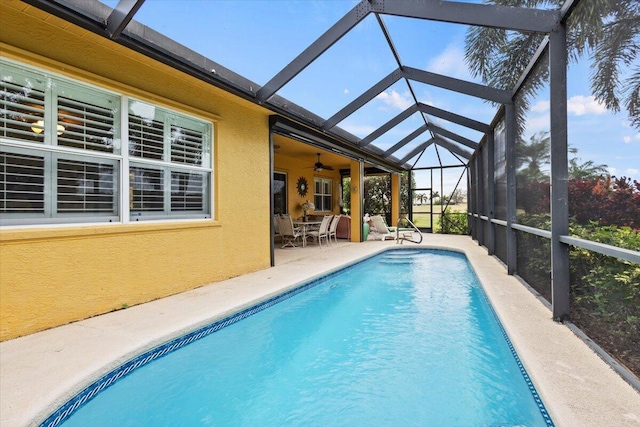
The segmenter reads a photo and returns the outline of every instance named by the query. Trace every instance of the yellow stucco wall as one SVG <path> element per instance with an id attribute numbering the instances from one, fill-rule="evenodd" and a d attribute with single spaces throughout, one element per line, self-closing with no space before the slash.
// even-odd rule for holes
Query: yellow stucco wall
<path id="1" fill-rule="evenodd" d="M 287 196 L 288 212 L 293 218 L 297 218 L 303 215 L 303 211 L 301 205 L 308 200 L 313 203 L 314 199 L 314 177 L 332 179 L 332 194 L 333 206 L 331 211 L 310 211 L 309 214 L 339 214 L 340 210 L 337 204 L 338 191 L 336 187 L 340 180 L 340 174 L 338 170 L 331 171 L 325 170 L 319 173 L 310 168 L 308 160 L 302 160 L 295 158 L 277 154 L 274 157 L 274 170 L 277 172 L 282 172 L 287 174 Z M 304 198 L 297 193 L 297 182 L 300 177 L 305 177 L 310 188 Z"/>
<path id="2" fill-rule="evenodd" d="M 395 173 L 391 175 L 391 214 L 392 226 L 397 226 L 398 220 L 400 216 L 400 175 Z"/>
<path id="3" fill-rule="evenodd" d="M 351 195 L 351 242 L 360 242 L 362 239 L 362 221 L 363 213 L 360 211 L 364 201 L 363 198 L 363 167 L 362 163 L 351 159 L 350 165 L 351 183 L 350 191 Z"/>
<path id="4" fill-rule="evenodd" d="M 214 219 L 208 220 L 83 226 L 12 228 L 0 229 L 0 340 L 5 340 L 127 306 L 141 303 L 231 277 L 270 267 L 270 216 L 268 111 L 256 106 L 49 15 L 16 0 L 1 0 L 0 5 L 0 55 L 43 69 L 213 121 L 215 125 L 213 211 Z M 239 238 L 238 231 L 249 225 L 251 229 L 246 238 Z M 250 237 L 251 251 L 245 250 Z"/>

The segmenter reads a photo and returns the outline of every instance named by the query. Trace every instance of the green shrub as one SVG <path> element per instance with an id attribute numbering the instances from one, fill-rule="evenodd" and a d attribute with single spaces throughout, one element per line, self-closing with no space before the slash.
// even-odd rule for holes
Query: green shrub
<path id="1" fill-rule="evenodd" d="M 572 291 L 576 302 L 590 308 L 592 313 L 614 322 L 626 322 L 632 325 L 640 326 L 640 264 L 638 264 L 579 248 L 572 248 L 570 252 L 570 259 L 572 283 Z M 640 246 L 640 232 L 634 231 L 630 227 L 600 226 L 592 222 L 589 226 L 571 226 L 571 232 L 573 236 L 626 249 L 637 250 Z"/>
<path id="2" fill-rule="evenodd" d="M 575 309 L 592 318 L 595 316 L 619 326 L 624 323 L 633 328 L 640 328 L 640 264 L 622 260 L 577 247 L 570 247 L 570 258 L 571 293 Z M 640 233 L 628 227 L 602 226 L 593 221 L 587 225 L 581 225 L 572 221 L 570 227 L 570 235 L 587 240 L 636 251 L 640 249 Z M 534 273 L 537 269 L 540 274 L 545 275 L 549 267 L 545 267 L 550 259 L 550 246 L 534 236 L 520 234 L 518 244 L 526 246 L 529 263 L 526 267 Z M 550 222 L 548 215 L 520 215 L 517 223 L 545 230 L 550 230 Z"/>
<path id="3" fill-rule="evenodd" d="M 440 233 L 445 234 L 456 234 L 465 235 L 469 234 L 468 227 L 467 213 L 452 213 L 445 209 L 440 216 L 439 221 Z"/>

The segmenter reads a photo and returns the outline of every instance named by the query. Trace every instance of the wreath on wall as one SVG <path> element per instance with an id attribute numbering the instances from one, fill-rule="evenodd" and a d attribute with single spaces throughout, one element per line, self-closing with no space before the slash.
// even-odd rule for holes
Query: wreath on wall
<path id="1" fill-rule="evenodd" d="M 302 176 L 298 178 L 297 183 L 297 190 L 298 194 L 302 197 L 306 196 L 306 195 L 308 191 L 308 183 L 305 177 Z"/>

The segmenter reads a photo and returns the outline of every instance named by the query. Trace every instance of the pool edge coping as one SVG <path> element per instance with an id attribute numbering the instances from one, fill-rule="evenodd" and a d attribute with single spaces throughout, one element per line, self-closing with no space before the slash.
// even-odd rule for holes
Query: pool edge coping
<path id="1" fill-rule="evenodd" d="M 111 364 L 116 367 L 108 369 L 106 373 L 91 381 L 84 387 L 74 393 L 52 412 L 48 411 L 49 415 L 36 425 L 50 427 L 56 427 L 65 421 L 84 405 L 103 390 L 135 370 L 161 357 L 230 325 L 308 290 L 316 286 L 334 275 L 356 267 L 371 258 L 386 252 L 412 249 L 407 247 L 387 247 L 350 261 L 287 286 L 230 309 L 225 313 L 218 313 L 213 321 L 201 321 L 186 332 L 173 332 L 169 334 L 172 338 L 159 338 L 150 342 L 143 350 L 136 351 L 136 355 L 127 359 L 123 362 L 115 361 Z M 467 264 L 471 269 L 493 316 L 508 348 L 546 425 L 552 427 L 556 425 L 533 378 L 519 354 L 489 296 L 467 252 L 463 249 L 432 245 L 415 247 L 421 252 L 432 251 L 450 252 L 463 255 Z M 154 343 L 159 340 L 163 342 L 159 344 Z"/>
<path id="2" fill-rule="evenodd" d="M 448 250 L 465 254 L 512 341 L 544 402 L 548 404 L 547 408 L 557 426 L 601 426 L 603 422 L 597 422 L 605 415 L 613 415 L 619 426 L 640 426 L 640 395 L 634 390 L 579 338 L 564 325 L 553 322 L 549 310 L 514 277 L 508 275 L 501 264 L 467 236 L 454 237 L 428 236 L 428 240 L 418 247 Z M 494 289 L 501 289 L 512 288 L 526 301 L 535 303 L 536 311 L 542 313 L 540 320 L 555 338 L 560 330 L 560 338 L 572 341 L 571 345 L 579 350 L 579 354 L 595 372 L 589 371 L 587 380 L 592 383 L 591 376 L 596 373 L 598 386 L 602 385 L 603 389 L 584 393 L 581 383 L 566 384 L 550 377 L 547 366 L 540 363 L 539 356 L 526 347 L 531 347 L 527 334 L 518 333 L 514 337 L 512 326 L 502 313 L 504 302 L 497 304 L 493 297 Z M 64 387 L 56 387 L 57 394 L 40 393 L 34 400 L 31 385 L 27 386 L 31 399 L 2 397 L 2 408 L 7 408 L 10 415 L 0 419 L 0 424 L 4 427 L 39 425 L 49 415 L 87 385 L 118 365 L 141 351 L 123 351 L 109 363 L 84 375 L 80 380 L 65 376 Z M 396 246 L 387 242 L 372 244 L 368 241 L 366 250 L 355 250 L 356 256 L 349 260 L 336 262 L 332 268 L 324 270 L 320 275 L 340 269 L 351 262 L 369 257 Z M 191 323 L 188 327 L 176 328 L 164 336 L 177 336 L 222 316 L 221 312 L 214 316 Z M 308 275 L 290 284 L 289 288 L 305 282 L 315 275 Z M 156 336 L 147 341 L 147 345 L 135 348 L 152 348 L 154 342 L 162 341 Z M 609 398 L 607 391 L 614 390 L 617 395 L 615 399 Z M 237 311 L 238 304 L 235 308 L 227 308 L 224 313 Z M 569 391 L 575 391 L 580 397 L 573 396 Z M 220 281 L 204 287 L 220 285 Z M 268 268 L 255 273 L 272 271 Z M 16 416 L 16 407 L 21 411 Z M 487 275 L 491 284 L 487 286 Z M 34 340 L 39 343 L 40 337 Z"/>

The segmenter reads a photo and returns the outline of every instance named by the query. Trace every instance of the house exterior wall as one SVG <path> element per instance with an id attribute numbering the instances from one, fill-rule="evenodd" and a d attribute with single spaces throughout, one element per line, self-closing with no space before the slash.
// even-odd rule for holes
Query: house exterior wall
<path id="1" fill-rule="evenodd" d="M 60 75 L 202 118 L 214 123 L 212 219 L 184 221 L 176 220 L 99 225 L 35 226 L 7 227 L 0 229 L 0 340 L 10 339 L 92 316 L 181 292 L 207 284 L 269 267 L 270 263 L 270 188 L 268 111 L 43 12 L 16 0 L 1 0 L 0 5 L 0 56 Z M 251 251 L 245 250 L 250 239 Z"/>
<path id="2" fill-rule="evenodd" d="M 339 194 L 336 187 L 340 181 L 340 173 L 338 170 L 317 172 L 311 167 L 307 159 L 303 160 L 287 156 L 276 154 L 274 157 L 274 170 L 278 172 L 282 172 L 287 174 L 287 202 L 288 212 L 293 218 L 297 218 L 303 215 L 303 211 L 301 205 L 308 200 L 314 202 L 314 178 L 332 179 L 332 211 L 311 211 L 308 213 L 321 215 L 340 214 L 340 210 L 337 204 Z M 297 189 L 297 180 L 301 177 L 306 178 L 309 188 L 307 194 L 303 197 L 298 194 Z"/>

